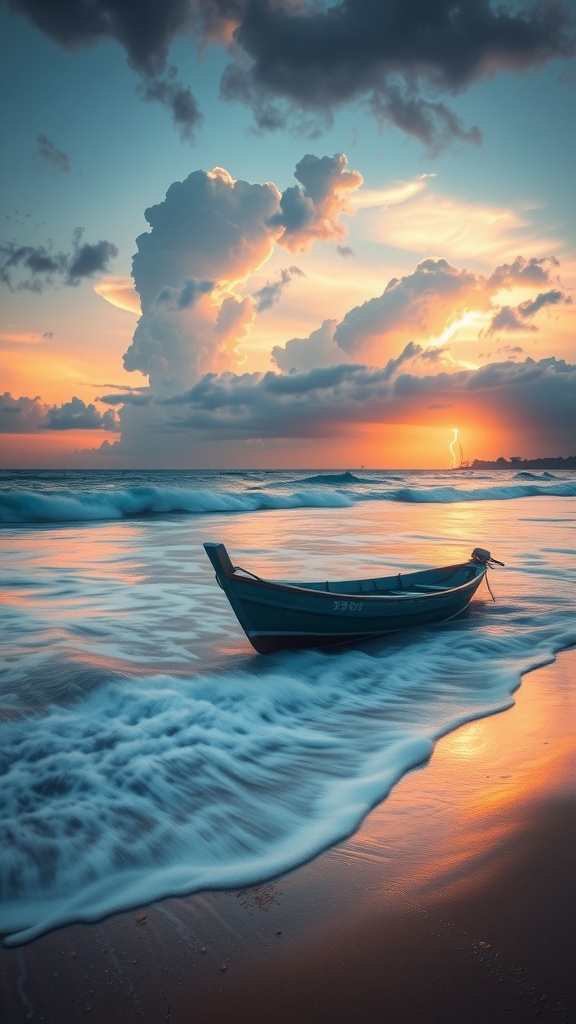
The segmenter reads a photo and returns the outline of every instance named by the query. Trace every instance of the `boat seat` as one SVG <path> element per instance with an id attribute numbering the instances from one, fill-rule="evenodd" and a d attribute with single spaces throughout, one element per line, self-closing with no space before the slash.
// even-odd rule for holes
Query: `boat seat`
<path id="1" fill-rule="evenodd" d="M 435 585 L 431 584 L 414 584 L 414 589 L 421 591 L 443 591 L 447 589 L 446 584 Z"/>

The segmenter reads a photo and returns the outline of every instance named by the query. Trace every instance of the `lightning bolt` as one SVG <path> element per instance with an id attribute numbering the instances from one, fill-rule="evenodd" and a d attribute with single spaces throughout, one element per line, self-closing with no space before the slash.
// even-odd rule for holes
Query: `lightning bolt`
<path id="1" fill-rule="evenodd" d="M 454 436 L 450 444 L 450 450 L 452 458 L 452 469 L 457 465 L 457 461 L 456 456 L 454 451 L 454 447 L 458 440 L 459 433 L 458 429 L 454 428 Z"/>

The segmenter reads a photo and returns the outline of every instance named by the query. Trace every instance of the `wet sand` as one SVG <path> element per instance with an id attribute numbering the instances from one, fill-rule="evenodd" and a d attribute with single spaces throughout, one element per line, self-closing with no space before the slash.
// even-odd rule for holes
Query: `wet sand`
<path id="1" fill-rule="evenodd" d="M 18 949 L 0 949 L 1 1024 L 31 1021 L 168 1024 L 245 1024 L 369 1024 L 494 1024 L 576 1020 L 576 870 L 576 649 L 560 654 L 556 662 L 524 677 L 514 709 L 469 724 L 440 740 L 429 763 L 406 776 L 369 816 L 355 836 L 295 871 L 258 887 L 168 900 L 112 917 L 98 924 L 68 926 Z"/>

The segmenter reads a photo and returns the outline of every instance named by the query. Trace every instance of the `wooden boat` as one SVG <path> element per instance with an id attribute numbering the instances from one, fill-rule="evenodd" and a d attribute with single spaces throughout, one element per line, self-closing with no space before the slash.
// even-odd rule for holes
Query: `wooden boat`
<path id="1" fill-rule="evenodd" d="M 464 611 L 491 565 L 498 564 L 485 549 L 476 548 L 467 562 L 390 576 L 338 582 L 286 582 L 266 580 L 232 563 L 223 543 L 207 542 L 203 545 L 216 573 L 216 580 L 225 593 L 242 628 L 255 650 L 264 655 L 280 649 L 315 648 L 359 641 L 407 628 L 427 625 L 452 619 Z"/>

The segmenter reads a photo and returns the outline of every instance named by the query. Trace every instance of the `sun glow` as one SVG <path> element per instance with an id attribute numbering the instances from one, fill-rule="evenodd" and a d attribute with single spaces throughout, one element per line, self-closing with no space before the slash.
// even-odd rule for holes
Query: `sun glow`
<path id="1" fill-rule="evenodd" d="M 135 289 L 133 278 L 129 276 L 110 276 L 104 277 L 93 286 L 94 292 L 111 304 L 119 308 L 132 313 L 141 314 L 140 298 Z"/>
<path id="2" fill-rule="evenodd" d="M 439 336 L 434 339 L 434 346 L 440 346 L 455 340 L 477 340 L 479 333 L 489 325 L 491 317 L 490 313 L 484 313 L 474 310 L 468 310 L 460 317 L 450 322 Z M 478 368 L 476 365 L 468 364 L 470 368 Z"/>

